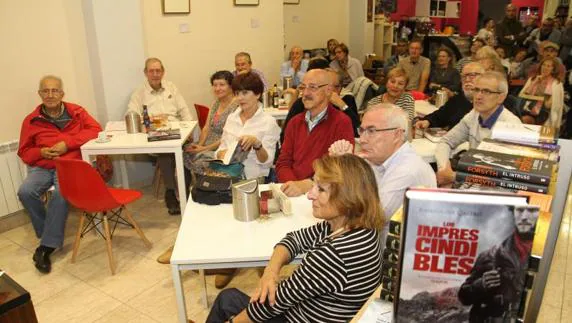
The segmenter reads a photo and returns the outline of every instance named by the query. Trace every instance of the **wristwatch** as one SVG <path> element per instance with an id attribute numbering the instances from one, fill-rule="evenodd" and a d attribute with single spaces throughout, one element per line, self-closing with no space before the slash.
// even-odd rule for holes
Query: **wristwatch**
<path id="1" fill-rule="evenodd" d="M 253 145 L 253 149 L 257 151 L 261 149 L 262 147 L 262 143 L 258 143 L 260 144 L 256 146 L 257 145 Z"/>

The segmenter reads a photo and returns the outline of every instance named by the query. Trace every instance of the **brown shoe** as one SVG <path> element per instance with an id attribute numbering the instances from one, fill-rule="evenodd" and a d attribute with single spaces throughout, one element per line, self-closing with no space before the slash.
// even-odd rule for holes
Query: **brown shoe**
<path id="1" fill-rule="evenodd" d="M 169 248 L 162 254 L 157 258 L 157 262 L 161 263 L 162 264 L 170 264 L 170 258 L 171 258 L 174 247 L 174 245 Z"/>
<path id="2" fill-rule="evenodd" d="M 232 271 L 227 274 L 217 274 L 215 278 L 215 286 L 217 289 L 221 289 L 228 285 L 237 271 L 237 269 L 232 269 Z"/>

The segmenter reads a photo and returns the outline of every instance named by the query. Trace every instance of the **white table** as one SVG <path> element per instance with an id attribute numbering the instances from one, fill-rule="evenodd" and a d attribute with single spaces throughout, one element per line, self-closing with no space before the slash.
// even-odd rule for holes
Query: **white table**
<path id="1" fill-rule="evenodd" d="M 433 142 L 426 138 L 419 138 L 412 140 L 411 144 L 413 148 L 420 157 L 428 163 L 432 163 L 436 162 L 435 155 L 436 148 L 438 143 Z M 469 145 L 467 141 L 456 148 L 456 149 L 452 151 L 452 155 L 453 155 L 460 151 L 469 149 Z"/>
<path id="2" fill-rule="evenodd" d="M 177 300 L 179 322 L 187 323 L 185 300 L 181 278 L 181 270 L 201 269 L 203 304 L 207 304 L 206 284 L 204 278 L 204 269 L 225 268 L 257 267 L 266 265 L 273 251 L 273 247 L 289 232 L 313 225 L 319 221 L 312 216 L 311 202 L 304 196 L 291 198 L 293 209 L 293 215 L 287 217 L 278 212 L 269 220 L 242 222 L 234 219 L 232 205 L 228 204 L 213 206 L 195 203 L 190 198 L 180 226 L 171 260 L 172 274 Z M 262 185 L 259 190 L 266 190 L 267 185 Z M 296 257 L 295 263 L 300 261 L 302 257 Z"/>
<path id="3" fill-rule="evenodd" d="M 426 100 L 416 100 L 414 105 L 416 116 L 421 117 L 423 117 L 437 110 L 437 108 Z"/>
<path id="4" fill-rule="evenodd" d="M 181 212 L 184 214 L 184 210 L 186 205 L 186 193 L 184 177 L 184 171 L 182 145 L 190 135 L 197 124 L 197 121 L 186 121 L 182 122 L 170 122 L 170 127 L 181 129 L 181 139 L 147 142 L 147 135 L 143 133 L 129 134 L 118 131 L 110 132 L 112 135 L 110 142 L 99 143 L 94 139 L 87 142 L 81 147 L 82 159 L 88 162 L 91 162 L 91 156 L 98 155 L 114 155 L 162 153 L 172 153 L 175 155 L 177 180 Z M 122 160 L 122 184 L 124 188 L 128 188 L 129 186 L 125 164 L 125 160 Z"/>
<path id="5" fill-rule="evenodd" d="M 268 107 L 263 109 L 264 112 L 268 113 L 272 116 L 277 120 L 285 120 L 288 114 L 289 110 L 287 109 L 280 109 Z"/>

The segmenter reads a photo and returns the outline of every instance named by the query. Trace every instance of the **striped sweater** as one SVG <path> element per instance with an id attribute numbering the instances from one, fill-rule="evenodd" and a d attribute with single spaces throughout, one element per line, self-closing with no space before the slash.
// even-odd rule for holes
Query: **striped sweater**
<path id="1" fill-rule="evenodd" d="M 247 310 L 250 319 L 256 322 L 262 322 L 280 314 L 285 314 L 288 322 L 347 322 L 352 318 L 380 284 L 381 274 L 380 270 L 382 258 L 379 232 L 375 230 L 358 228 L 349 231 L 334 238 L 327 237 L 331 234 L 330 225 L 324 221 L 313 226 L 289 233 L 279 244 L 288 249 L 292 260 L 296 255 L 307 253 L 300 265 L 289 278 L 279 283 L 276 292 L 275 305 L 271 307 L 267 304 L 250 303 Z"/>
<path id="2" fill-rule="evenodd" d="M 410 93 L 405 92 L 397 98 L 394 104 L 404 110 L 407 114 L 410 122 L 414 119 L 415 115 L 415 101 Z M 367 107 L 378 104 L 383 103 L 383 94 L 380 95 L 373 98 L 368 102 Z"/>

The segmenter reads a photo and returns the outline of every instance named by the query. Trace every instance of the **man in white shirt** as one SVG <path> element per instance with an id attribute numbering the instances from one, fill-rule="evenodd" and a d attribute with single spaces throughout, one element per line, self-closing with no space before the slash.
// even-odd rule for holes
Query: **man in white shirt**
<path id="1" fill-rule="evenodd" d="M 391 104 L 382 103 L 368 107 L 363 117 L 361 125 L 358 130 L 360 135 L 359 142 L 361 150 L 356 154 L 369 162 L 373 168 L 378 186 L 379 194 L 385 218 L 385 224 L 382 236 L 383 242 L 387 235 L 390 218 L 402 205 L 406 188 L 414 186 L 436 187 L 436 177 L 430 165 L 421 158 L 407 141 L 409 128 L 409 120 L 407 114 L 400 108 Z M 332 155 L 338 155 L 352 152 L 352 145 L 343 139 L 332 144 L 328 152 Z"/>
<path id="2" fill-rule="evenodd" d="M 438 169 L 437 174 L 437 180 L 440 185 L 448 185 L 453 184 L 456 174 L 453 170 L 449 160 L 451 151 L 464 142 L 469 142 L 469 148 L 476 148 L 483 139 L 490 137 L 492 127 L 498 121 L 514 123 L 521 123 L 520 119 L 513 114 L 509 110 L 504 108 L 503 104 L 508 92 L 508 86 L 506 78 L 501 72 L 490 71 L 484 73 L 475 80 L 475 84 L 473 90 L 473 108 L 469 113 L 465 115 L 461 121 L 446 134 L 437 145 L 435 156 Z"/>
<path id="3" fill-rule="evenodd" d="M 146 78 L 143 84 L 132 93 L 131 98 L 128 104 L 128 112 L 133 111 L 139 113 L 142 117 L 143 111 L 143 105 L 147 106 L 148 113 L 151 118 L 165 116 L 170 121 L 188 121 L 197 120 L 196 110 L 189 109 L 184 99 L 174 84 L 163 79 L 165 71 L 162 62 L 157 58 L 148 58 L 145 63 L 144 73 Z M 175 191 L 176 187 L 175 180 L 175 162 L 173 154 L 159 154 L 157 160 L 160 169 L 162 173 L 166 190 L 165 195 L 165 201 L 170 215 L 175 215 L 180 214 L 180 208 Z"/>
<path id="4" fill-rule="evenodd" d="M 289 56 L 289 60 L 281 64 L 281 70 L 280 74 L 281 78 L 288 77 L 292 77 L 292 86 L 297 87 L 301 83 L 306 72 L 308 68 L 309 61 L 307 59 L 303 59 L 303 49 L 299 46 L 293 46 L 290 52 Z"/>

